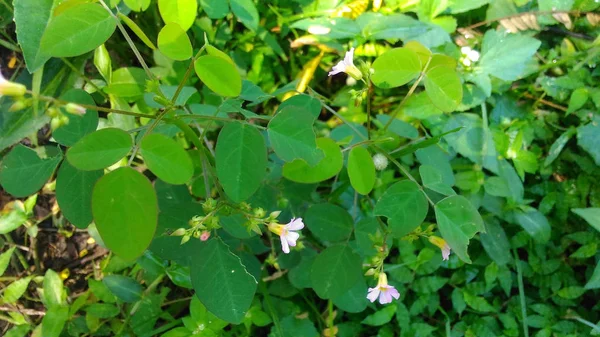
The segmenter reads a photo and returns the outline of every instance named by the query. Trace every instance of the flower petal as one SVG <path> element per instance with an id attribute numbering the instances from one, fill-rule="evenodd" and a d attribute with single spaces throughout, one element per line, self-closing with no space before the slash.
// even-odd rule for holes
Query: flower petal
<path id="1" fill-rule="evenodd" d="M 392 297 L 388 289 L 381 291 L 381 293 L 379 297 L 379 302 L 382 304 L 387 304 L 392 302 Z"/>
<path id="2" fill-rule="evenodd" d="M 451 250 L 450 248 L 447 244 L 442 248 L 442 252 L 443 260 L 449 260 L 449 256 L 451 252 Z"/>
<path id="3" fill-rule="evenodd" d="M 344 61 L 340 61 L 339 63 L 335 65 L 329 73 L 328 76 L 336 75 L 337 74 L 345 71 L 346 69 L 346 63 L 345 65 Z"/>
<path id="4" fill-rule="evenodd" d="M 287 254 L 291 251 L 290 250 L 288 242 L 285 236 L 281 235 L 280 238 L 282 247 L 282 251 Z"/>
<path id="5" fill-rule="evenodd" d="M 298 240 L 299 236 L 300 235 L 296 232 L 288 232 L 286 236 L 285 235 L 285 240 L 287 241 L 290 246 L 296 246 L 296 241 Z"/>
<path id="6" fill-rule="evenodd" d="M 392 286 L 389 286 L 388 293 L 394 298 L 399 300 L 400 294 L 396 288 Z"/>
<path id="7" fill-rule="evenodd" d="M 293 218 L 286 226 L 287 229 L 290 230 L 300 230 L 304 228 L 304 224 L 303 223 L 302 218 Z"/>
<path id="8" fill-rule="evenodd" d="M 346 53 L 344 59 L 344 61 L 343 62 L 347 65 L 345 66 L 353 65 L 354 48 L 352 48 L 347 52 Z"/>
<path id="9" fill-rule="evenodd" d="M 380 290 L 377 288 L 369 288 L 368 295 L 366 296 L 369 301 L 370 299 L 370 302 L 374 302 L 379 296 L 380 294 Z"/>

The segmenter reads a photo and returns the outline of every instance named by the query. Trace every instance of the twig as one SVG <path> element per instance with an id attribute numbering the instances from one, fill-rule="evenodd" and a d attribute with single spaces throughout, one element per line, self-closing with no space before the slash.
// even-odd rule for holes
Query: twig
<path id="1" fill-rule="evenodd" d="M 36 310 L 32 309 L 26 309 L 6 307 L 2 306 L 1 308 L 0 306 L 0 311 L 9 312 L 11 312 L 18 311 L 19 313 L 31 316 L 45 316 L 46 312 Z"/>
<path id="2" fill-rule="evenodd" d="M 488 20 L 482 21 L 478 23 L 462 28 L 460 29 L 465 29 L 469 30 L 495 22 L 518 17 L 532 14 L 537 16 L 541 15 L 554 14 L 576 14 L 576 15 L 584 13 L 580 11 L 563 11 L 552 10 L 548 11 L 531 11 L 514 14 L 506 16 Z"/>

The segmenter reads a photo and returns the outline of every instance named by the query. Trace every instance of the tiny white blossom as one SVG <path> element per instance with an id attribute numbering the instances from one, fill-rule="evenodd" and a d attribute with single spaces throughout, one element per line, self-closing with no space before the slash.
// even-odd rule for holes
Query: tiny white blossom
<path id="1" fill-rule="evenodd" d="M 400 295 L 397 289 L 393 286 L 388 285 L 387 281 L 387 277 L 385 273 L 380 273 L 378 283 L 375 288 L 368 288 L 368 293 L 366 297 L 373 303 L 378 297 L 380 304 L 386 304 L 391 303 L 393 299 L 399 299 Z"/>
<path id="2" fill-rule="evenodd" d="M 372 158 L 375 168 L 380 171 L 384 170 L 388 165 L 388 160 L 386 156 L 380 153 L 376 153 Z"/>
<path id="3" fill-rule="evenodd" d="M 295 247 L 300 234 L 297 232 L 304 228 L 302 218 L 293 218 L 289 223 L 285 225 L 281 225 L 273 224 L 269 225 L 269 230 L 275 234 L 279 235 L 281 242 L 282 247 L 282 251 L 286 254 L 290 252 L 290 246 Z"/>

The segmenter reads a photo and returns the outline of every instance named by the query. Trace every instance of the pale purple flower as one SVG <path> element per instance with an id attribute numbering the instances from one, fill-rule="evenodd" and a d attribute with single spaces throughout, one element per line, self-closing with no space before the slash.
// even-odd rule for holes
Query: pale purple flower
<path id="1" fill-rule="evenodd" d="M 282 251 L 286 254 L 290 252 L 290 246 L 294 247 L 299 237 L 299 233 L 297 232 L 304 228 L 304 224 L 303 223 L 302 218 L 293 218 L 288 224 L 282 226 L 280 236 L 281 243 L 282 247 Z"/>
<path id="2" fill-rule="evenodd" d="M 368 288 L 368 293 L 366 297 L 373 303 L 378 297 L 380 304 L 386 304 L 391 303 L 393 299 L 399 299 L 400 295 L 397 289 L 393 286 L 388 285 L 387 281 L 387 277 L 385 273 L 381 273 L 379 277 L 378 283 L 375 288 Z"/>
<path id="3" fill-rule="evenodd" d="M 341 73 L 346 73 L 356 80 L 362 79 L 362 74 L 360 70 L 354 65 L 353 60 L 354 52 L 354 48 L 351 48 L 345 55 L 344 59 L 336 64 L 328 74 L 328 76 L 332 76 Z"/>

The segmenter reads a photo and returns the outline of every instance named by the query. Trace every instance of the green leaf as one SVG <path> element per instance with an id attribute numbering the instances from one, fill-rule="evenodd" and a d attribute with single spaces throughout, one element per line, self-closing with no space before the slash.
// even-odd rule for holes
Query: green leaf
<path id="1" fill-rule="evenodd" d="M 503 229 L 496 219 L 490 218 L 485 220 L 485 233 L 480 233 L 480 239 L 483 247 L 491 259 L 499 266 L 503 266 L 510 262 L 512 259 L 510 251 L 510 244 L 506 235 Z"/>
<path id="2" fill-rule="evenodd" d="M 63 330 L 64 326 L 68 319 L 69 307 L 65 305 L 66 306 L 59 306 L 53 307 L 48 310 L 43 318 L 42 323 L 42 337 L 59 337 Z"/>
<path id="3" fill-rule="evenodd" d="M 136 12 L 140 12 L 144 11 L 150 6 L 151 0 L 124 0 L 124 3 L 132 10 Z"/>
<path id="4" fill-rule="evenodd" d="M 409 180 L 405 180 L 394 184 L 388 188 L 378 201 L 374 209 L 374 215 L 385 216 L 388 218 L 388 224 L 394 236 L 399 238 L 408 234 L 420 225 L 426 217 L 428 210 L 428 202 L 423 192 L 415 182 Z"/>
<path id="5" fill-rule="evenodd" d="M 364 279 L 365 278 L 361 278 L 351 289 L 340 296 L 332 299 L 334 305 L 343 310 L 349 313 L 358 313 L 364 311 L 369 303 L 366 297 L 367 289 L 367 285 Z"/>
<path id="6" fill-rule="evenodd" d="M 96 130 L 99 121 L 98 112 L 91 110 L 86 110 L 86 113 L 82 116 L 69 114 L 69 123 L 54 130 L 52 135 L 57 142 L 65 146 L 72 146 L 80 139 L 86 135 Z M 63 101 L 95 106 L 95 103 L 90 94 L 80 89 L 71 89 L 64 93 L 60 98 Z"/>
<path id="7" fill-rule="evenodd" d="M 220 0 L 200 0 L 200 4 L 202 9 L 207 15 L 211 19 L 220 19 L 226 16 L 229 12 L 229 6 L 228 2 Z"/>
<path id="8" fill-rule="evenodd" d="M 281 109 L 273 119 L 268 123 L 268 133 L 271 145 L 276 154 L 284 161 L 289 162 L 295 159 L 303 159 L 311 166 L 317 165 L 319 161 L 323 158 L 323 153 L 317 147 L 315 134 L 313 129 L 313 125 L 315 118 L 300 107 L 293 105 L 287 105 Z"/>
<path id="9" fill-rule="evenodd" d="M 462 196 L 450 196 L 437 203 L 434 207 L 437 223 L 442 236 L 448 244 L 461 260 L 471 263 L 467 250 L 469 241 L 476 233 L 485 231 L 483 220 L 477 210 L 468 199 Z"/>
<path id="10" fill-rule="evenodd" d="M 312 287 L 320 298 L 325 299 L 337 298 L 352 288 L 359 280 L 362 276 L 361 267 L 361 260 L 359 256 L 354 253 L 348 245 L 337 245 L 325 249 L 314 260 L 311 271 L 311 277 Z"/>
<path id="11" fill-rule="evenodd" d="M 581 296 L 585 293 L 586 289 L 582 287 L 576 286 L 569 286 L 571 287 L 566 287 L 559 290 L 557 294 L 561 297 L 565 299 L 575 299 Z"/>
<path id="12" fill-rule="evenodd" d="M 396 118 L 392 120 L 392 121 L 389 127 L 389 130 L 398 135 L 402 137 L 413 139 L 417 138 L 419 136 L 419 132 L 415 127 L 408 123 Z M 391 117 L 387 115 L 379 114 L 381 115 L 377 115 L 377 120 L 381 121 L 385 126 L 391 118 Z"/>
<path id="13" fill-rule="evenodd" d="M 318 138 L 316 141 L 318 149 L 322 150 L 325 156 L 314 166 L 307 165 L 307 162 L 301 159 L 295 159 L 294 161 L 284 164 L 283 169 L 283 176 L 288 179 L 295 182 L 308 184 L 321 182 L 331 178 L 340 172 L 343 166 L 343 156 L 340 148 L 331 138 Z"/>
<path id="14" fill-rule="evenodd" d="M 0 182 L 5 191 L 16 197 L 26 197 L 36 192 L 43 187 L 45 183 L 49 180 L 58 165 L 62 159 L 62 151 L 53 157 L 45 159 L 41 159 L 35 151 L 22 145 L 17 145 L 3 158 L 0 169 Z"/>
<path id="15" fill-rule="evenodd" d="M 158 0 L 158 5 L 160 14 L 163 20 L 166 24 L 173 22 L 177 24 L 185 31 L 191 28 L 196 18 L 198 9 L 198 4 L 197 0 Z"/>
<path id="16" fill-rule="evenodd" d="M 596 265 L 591 277 L 590 277 L 585 286 L 585 289 L 596 289 L 600 288 L 600 260 Z"/>
<path id="17" fill-rule="evenodd" d="M 590 123 L 584 126 L 580 126 L 577 130 L 577 137 L 578 145 L 582 148 L 589 153 L 594 160 L 596 165 L 600 165 L 600 118 L 597 117 Z"/>
<path id="18" fill-rule="evenodd" d="M 33 108 L 28 109 L 15 113 L 8 111 L 12 103 L 8 100 L 4 99 L 3 102 L 5 104 L 0 104 L 0 136 L 0 152 L 12 145 L 17 143 L 26 137 L 31 136 L 32 130 L 39 130 L 51 120 L 46 114 L 38 114 L 36 115 Z"/>
<path id="19" fill-rule="evenodd" d="M 196 60 L 194 66 L 196 74 L 207 87 L 219 95 L 229 97 L 235 97 L 240 95 L 242 87 L 242 80 L 235 65 L 229 62 L 221 57 L 213 55 L 204 55 Z"/>
<path id="20" fill-rule="evenodd" d="M 353 220 L 349 213 L 344 209 L 335 205 L 327 203 L 323 203 L 312 205 L 307 211 L 304 218 L 304 222 L 311 232 L 318 238 L 326 242 L 337 242 L 347 240 L 353 230 Z"/>
<path id="21" fill-rule="evenodd" d="M 10 211 L 7 206 L 4 208 L 2 213 L 4 213 L 0 215 L 0 234 L 6 234 L 11 232 L 16 229 L 22 225 L 27 221 L 29 217 L 25 209 L 23 204 L 16 202 L 12 204 Z"/>
<path id="22" fill-rule="evenodd" d="M 141 255 L 151 243 L 157 225 L 158 215 L 157 198 L 151 183 L 144 175 L 128 167 L 122 167 L 102 177 L 95 185 L 92 196 L 92 211 L 97 228 L 106 246 L 122 258 L 128 261 L 132 261 Z"/>
<path id="23" fill-rule="evenodd" d="M 177 23 L 170 22 L 162 28 L 158 36 L 158 48 L 164 55 L 174 60 L 181 61 L 191 58 L 193 52 L 191 43 L 187 34 Z"/>
<path id="24" fill-rule="evenodd" d="M 600 231 L 600 208 L 573 208 L 575 209 L 571 209 L 571 211 L 578 215 L 588 222 L 589 226 L 590 225 L 597 230 Z"/>
<path id="25" fill-rule="evenodd" d="M 48 269 L 44 277 L 43 286 L 44 291 L 43 293 L 44 303 L 47 308 L 51 309 L 56 307 L 65 304 L 65 294 L 62 281 L 59 276 L 54 270 Z"/>
<path id="26" fill-rule="evenodd" d="M 250 30 L 255 31 L 258 29 L 259 19 L 259 15 L 255 5 L 252 0 L 230 0 L 231 9 L 235 16 Z"/>
<path id="27" fill-rule="evenodd" d="M 427 70 L 424 81 L 425 89 L 428 96 L 436 107 L 445 112 L 454 112 L 461 102 L 463 94 L 461 81 L 456 71 L 455 70 L 444 65 L 440 65 Z"/>
<path id="28" fill-rule="evenodd" d="M 588 90 L 585 88 L 576 88 L 571 95 L 568 106 L 567 114 L 569 114 L 578 110 L 584 106 L 588 99 L 589 95 Z"/>
<path id="29" fill-rule="evenodd" d="M 371 78 L 373 82 L 377 87 L 384 88 L 392 88 L 401 86 L 416 78 L 421 73 L 421 62 L 417 54 L 412 50 L 405 48 L 395 48 L 385 52 L 374 61 L 372 67 L 374 73 Z"/>
<path id="30" fill-rule="evenodd" d="M 109 94 L 132 101 L 139 99 L 144 95 L 145 86 L 147 77 L 145 72 L 143 69 L 134 67 L 129 67 L 127 68 L 120 68 L 113 72 L 110 84 L 104 88 L 104 91 Z"/>
<path id="31" fill-rule="evenodd" d="M 152 173 L 162 180 L 170 184 L 184 184 L 192 178 L 194 171 L 192 160 L 189 155 L 182 147 L 182 146 L 172 139 L 164 135 L 158 133 L 154 133 L 144 137 L 140 146 L 140 152 L 146 164 Z"/>
<path id="32" fill-rule="evenodd" d="M 232 253 L 227 245 L 218 237 L 203 244 L 197 252 L 198 259 L 192 259 L 191 270 L 192 282 L 196 295 L 208 310 L 222 320 L 235 324 L 241 323 L 253 300 L 257 287 L 257 282 L 251 274 L 249 274 L 239 257 Z"/>
<path id="33" fill-rule="evenodd" d="M 105 9 L 101 5 L 93 3 L 83 3 L 67 9 L 50 21 L 42 37 L 40 44 L 40 50 L 45 54 L 55 57 L 71 57 L 78 56 L 93 50 L 107 41 L 116 29 L 116 19 Z"/>
<path id="34" fill-rule="evenodd" d="M 350 180 L 352 187 L 359 193 L 363 195 L 369 194 L 375 185 L 376 175 L 374 163 L 367 149 L 363 147 L 354 147 L 349 154 L 347 167 Z"/>
<path id="35" fill-rule="evenodd" d="M 3 296 L 3 302 L 10 304 L 14 304 L 25 292 L 33 276 L 27 276 L 29 277 L 20 278 L 13 282 L 4 289 Z"/>
<path id="36" fill-rule="evenodd" d="M 571 127 L 557 138 L 552 145 L 549 150 L 548 155 L 545 160 L 543 165 L 548 166 L 556 159 L 568 142 L 572 137 L 576 133 L 577 129 Z"/>
<path id="37" fill-rule="evenodd" d="M 516 222 L 533 238 L 535 242 L 542 244 L 547 243 L 550 239 L 551 232 L 551 228 L 549 223 L 545 216 L 540 212 L 534 209 L 529 209 L 525 211 L 515 211 L 514 217 Z"/>
<path id="38" fill-rule="evenodd" d="M 425 187 L 442 194 L 448 196 L 455 195 L 456 193 L 450 186 L 444 183 L 442 174 L 436 167 L 429 165 L 422 165 L 419 167 L 419 171 L 424 187 Z"/>
<path id="39" fill-rule="evenodd" d="M 67 151 L 67 159 L 71 165 L 80 170 L 89 171 L 102 169 L 114 164 L 124 157 L 130 150 L 132 146 L 132 138 L 128 133 L 120 129 L 114 128 L 107 128 L 99 130 L 87 135 L 81 139 Z"/>
<path id="40" fill-rule="evenodd" d="M 127 303 L 133 303 L 140 300 L 142 297 L 143 288 L 138 282 L 131 278 L 126 276 L 120 275 L 108 275 L 104 277 L 103 282 L 112 293 L 118 298 L 123 301 Z"/>
<path id="41" fill-rule="evenodd" d="M 0 255 L 0 276 L 2 276 L 6 270 L 10 262 L 13 253 L 16 248 L 17 247 L 13 246 L 1 254 Z"/>
<path id="42" fill-rule="evenodd" d="M 496 312 L 496 309 L 488 303 L 486 299 L 482 297 L 473 295 L 469 292 L 464 290 L 463 294 L 465 303 L 470 307 L 477 311 L 482 312 Z"/>
<path id="43" fill-rule="evenodd" d="M 105 303 L 95 303 L 86 307 L 85 310 L 88 314 L 100 319 L 105 319 L 114 317 L 119 314 L 119 309 L 116 305 Z"/>
<path id="44" fill-rule="evenodd" d="M 55 0 L 19 0 L 13 2 L 14 8 L 14 19 L 16 26 L 17 39 L 22 51 L 28 71 L 33 73 L 46 63 L 50 56 L 43 53 L 40 49 L 40 44 L 43 34 L 50 19 L 54 5 Z"/>
<path id="45" fill-rule="evenodd" d="M 82 171 L 75 168 L 67 161 L 63 161 L 57 174 L 56 183 L 56 199 L 63 215 L 67 220 L 80 229 L 85 229 L 92 221 L 91 199 L 93 187 L 96 182 L 103 174 L 103 170 L 89 171 Z"/>
<path id="46" fill-rule="evenodd" d="M 246 200 L 255 193 L 262 183 L 267 173 L 267 150 L 264 138 L 256 128 L 247 124 L 237 123 L 228 123 L 221 131 L 218 137 L 216 148 L 216 165 L 217 175 L 222 186 L 226 194 L 235 202 L 241 202 Z"/>
<path id="47" fill-rule="evenodd" d="M 524 73 L 526 65 L 542 43 L 538 40 L 533 38 L 519 33 L 515 34 L 493 30 L 488 30 L 484 36 L 480 59 L 477 67 L 483 72 L 506 81 L 512 81 L 517 79 Z"/>
<path id="48" fill-rule="evenodd" d="M 361 324 L 372 326 L 381 326 L 386 324 L 390 322 L 396 313 L 397 307 L 396 305 L 388 305 L 379 310 L 374 313 L 369 315 L 362 320 Z"/>

